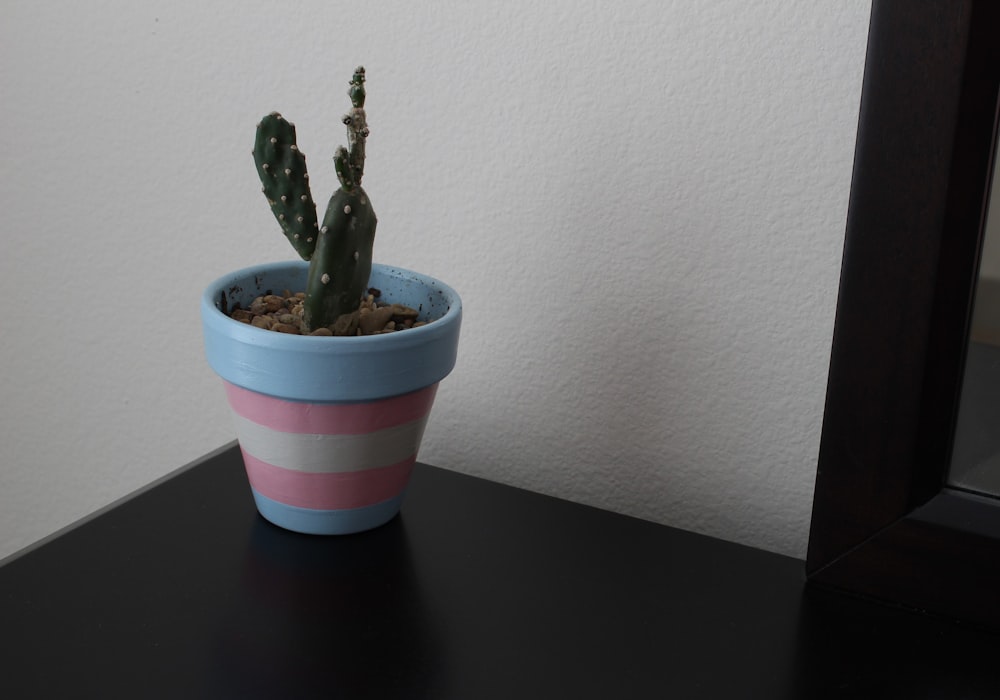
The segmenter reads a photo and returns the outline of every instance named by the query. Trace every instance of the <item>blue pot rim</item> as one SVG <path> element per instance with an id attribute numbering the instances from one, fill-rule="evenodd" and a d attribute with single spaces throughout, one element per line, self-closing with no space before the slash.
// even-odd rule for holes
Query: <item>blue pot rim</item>
<path id="1" fill-rule="evenodd" d="M 214 371 L 225 380 L 249 390 L 292 401 L 343 402 L 375 400 L 418 390 L 443 379 L 454 367 L 462 315 L 462 302 L 456 290 L 431 276 L 394 266 L 373 263 L 372 281 L 380 286 L 396 283 L 402 287 L 398 301 L 415 305 L 406 295 L 433 300 L 432 305 L 444 306 L 441 315 L 425 326 L 404 331 L 370 336 L 334 337 L 298 336 L 264 330 L 232 319 L 221 310 L 222 294 L 247 287 L 268 288 L 267 278 L 282 280 L 301 277 L 302 289 L 309 264 L 298 260 L 263 264 L 240 269 L 218 278 L 205 289 L 201 299 L 201 314 L 207 359 Z"/>

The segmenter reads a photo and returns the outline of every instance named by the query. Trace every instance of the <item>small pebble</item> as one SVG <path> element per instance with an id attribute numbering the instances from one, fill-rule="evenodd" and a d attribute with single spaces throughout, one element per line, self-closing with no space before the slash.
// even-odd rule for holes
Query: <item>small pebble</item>
<path id="1" fill-rule="evenodd" d="M 385 328 L 386 324 L 391 321 L 393 314 L 393 309 L 390 307 L 377 307 L 366 313 L 362 310 L 359 323 L 360 329 L 364 335 L 372 334 Z"/>
<path id="2" fill-rule="evenodd" d="M 401 320 L 408 319 L 417 319 L 418 313 L 415 309 L 399 304 L 393 304 L 388 308 L 391 308 L 393 312 L 393 317 Z"/>
<path id="3" fill-rule="evenodd" d="M 267 313 L 273 313 L 285 308 L 285 303 L 284 298 L 276 295 L 268 295 L 263 298 L 263 300 Z"/>
<path id="4" fill-rule="evenodd" d="M 356 312 L 349 314 L 345 314 L 339 317 L 331 328 L 333 335 L 338 336 L 349 336 L 357 334 L 360 316 L 360 312 Z"/>

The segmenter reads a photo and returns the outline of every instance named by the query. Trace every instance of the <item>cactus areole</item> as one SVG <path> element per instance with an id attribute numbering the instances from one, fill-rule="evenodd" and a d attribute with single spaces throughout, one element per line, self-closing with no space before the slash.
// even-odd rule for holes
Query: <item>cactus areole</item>
<path id="1" fill-rule="evenodd" d="M 373 245 L 377 220 L 369 199 L 361 185 L 364 168 L 366 139 L 369 133 L 365 111 L 365 69 L 359 66 L 354 72 L 348 92 L 353 108 L 342 118 L 348 133 L 348 147 L 340 146 L 334 154 L 334 164 L 340 187 L 330 198 L 322 223 L 318 223 L 316 206 L 310 190 L 305 156 L 297 146 L 295 126 L 275 111 L 264 117 L 257 126 L 253 155 L 264 192 L 272 211 L 285 235 L 302 259 L 310 262 L 303 318 L 306 333 L 323 326 L 332 326 L 340 316 L 357 310 L 367 287 L 372 265 Z"/>

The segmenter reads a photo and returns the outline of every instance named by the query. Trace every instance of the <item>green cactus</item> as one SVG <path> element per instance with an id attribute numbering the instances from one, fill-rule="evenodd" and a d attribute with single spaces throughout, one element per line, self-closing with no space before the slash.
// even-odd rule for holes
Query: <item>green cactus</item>
<path id="1" fill-rule="evenodd" d="M 359 66 L 354 72 L 348 92 L 353 108 L 342 120 L 347 127 L 349 148 L 339 147 L 334 156 L 335 169 L 341 186 L 331 197 L 321 226 L 317 222 L 316 207 L 309 188 L 305 157 L 297 147 L 294 125 L 275 112 L 263 118 L 258 126 L 253 154 L 265 195 L 284 233 L 300 256 L 310 262 L 303 316 L 305 332 L 334 325 L 339 317 L 357 310 L 371 274 L 373 244 L 377 220 L 369 199 L 361 185 L 364 167 L 366 139 L 369 133 L 364 109 L 365 95 L 365 69 Z"/>

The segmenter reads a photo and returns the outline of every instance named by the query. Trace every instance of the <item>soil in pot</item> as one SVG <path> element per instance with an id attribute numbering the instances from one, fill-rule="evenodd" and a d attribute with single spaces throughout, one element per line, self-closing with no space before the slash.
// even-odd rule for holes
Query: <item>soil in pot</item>
<path id="1" fill-rule="evenodd" d="M 380 301 L 381 291 L 372 287 L 361 301 L 359 309 L 350 314 L 341 315 L 333 325 L 316 329 L 307 335 L 320 336 L 347 336 L 370 335 L 401 331 L 426 325 L 428 321 L 418 320 L 419 311 L 404 305 Z M 266 330 L 296 335 L 304 335 L 303 317 L 305 293 L 285 290 L 280 294 L 266 293 L 253 299 L 248 308 L 242 309 L 238 301 L 232 309 L 224 310 L 232 319 Z"/>

